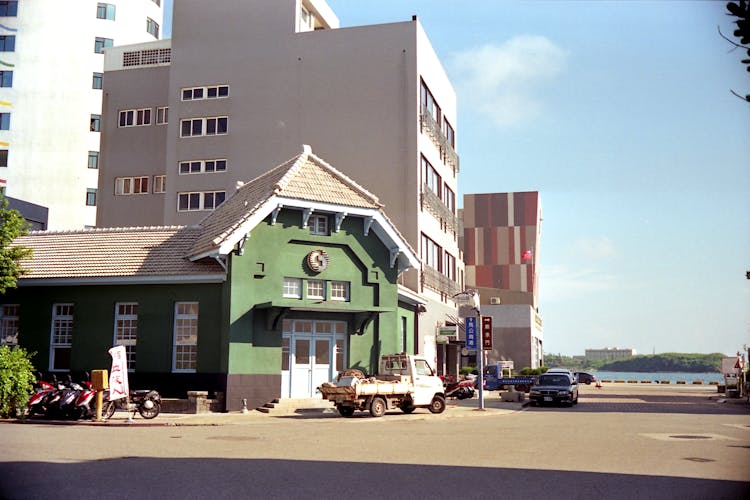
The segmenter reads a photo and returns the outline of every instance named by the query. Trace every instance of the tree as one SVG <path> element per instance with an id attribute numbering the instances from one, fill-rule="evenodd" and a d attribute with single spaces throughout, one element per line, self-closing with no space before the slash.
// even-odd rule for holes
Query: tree
<path id="1" fill-rule="evenodd" d="M 8 201 L 3 197 L 0 203 L 0 294 L 4 294 L 7 289 L 15 288 L 18 278 L 26 272 L 20 264 L 21 260 L 31 257 L 32 250 L 22 246 L 12 244 L 15 239 L 28 233 L 29 225 L 17 210 L 8 209 Z"/>
<path id="2" fill-rule="evenodd" d="M 741 61 L 746 66 L 746 70 L 750 73 L 750 3 L 745 0 L 738 0 L 740 1 L 727 3 L 727 7 L 728 15 L 738 18 L 734 23 L 738 27 L 733 31 L 733 35 L 739 40 L 738 44 L 727 37 L 719 30 L 720 35 L 734 46 L 735 49 L 739 48 L 746 51 L 748 58 Z M 750 103 L 750 94 L 743 96 L 732 90 L 733 94 Z"/>
<path id="3" fill-rule="evenodd" d="M 26 404 L 33 391 L 33 385 L 36 381 L 33 372 L 33 365 L 30 359 L 33 355 L 28 353 L 25 349 L 18 346 L 0 346 L 0 418 L 6 418 L 16 415 Z"/>

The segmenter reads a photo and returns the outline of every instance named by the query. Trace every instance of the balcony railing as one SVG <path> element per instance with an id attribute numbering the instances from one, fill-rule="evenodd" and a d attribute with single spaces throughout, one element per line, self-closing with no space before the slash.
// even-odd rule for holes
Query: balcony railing
<path id="1" fill-rule="evenodd" d="M 453 213 L 435 193 L 424 183 L 422 190 L 421 197 L 422 210 L 426 210 L 430 213 L 437 219 L 443 222 L 454 234 L 457 232 L 458 224 L 457 218 Z"/>
<path id="2" fill-rule="evenodd" d="M 460 291 L 458 284 L 448 277 L 431 267 L 427 266 L 423 266 L 421 276 L 421 280 L 423 286 L 444 294 L 450 298 Z"/>
<path id="3" fill-rule="evenodd" d="M 435 146 L 439 149 L 442 161 L 454 170 L 454 175 L 458 173 L 459 169 L 459 158 L 455 150 L 444 134 L 439 123 L 434 118 L 427 110 L 424 110 L 420 116 L 421 131 L 430 137 Z"/>

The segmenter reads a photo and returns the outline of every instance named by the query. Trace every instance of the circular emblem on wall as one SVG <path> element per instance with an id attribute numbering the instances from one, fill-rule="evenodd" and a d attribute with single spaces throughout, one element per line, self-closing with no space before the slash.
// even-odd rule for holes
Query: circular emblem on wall
<path id="1" fill-rule="evenodd" d="M 330 258 L 325 250 L 319 249 L 310 252 L 307 256 L 306 261 L 309 268 L 314 272 L 318 273 L 324 271 L 328 266 L 330 262 Z"/>

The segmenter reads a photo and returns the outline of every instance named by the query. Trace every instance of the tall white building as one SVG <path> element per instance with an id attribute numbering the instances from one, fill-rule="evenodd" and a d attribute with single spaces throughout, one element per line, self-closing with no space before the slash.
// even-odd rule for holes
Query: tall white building
<path id="1" fill-rule="evenodd" d="M 379 198 L 398 229 L 420 253 L 422 268 L 404 273 L 401 283 L 426 305 L 416 324 L 418 352 L 437 357 L 435 342 L 437 330 L 456 319 L 452 295 L 463 288 L 463 259 L 459 252 L 456 198 L 459 163 L 456 151 L 456 96 L 453 88 L 417 17 L 387 24 L 340 28 L 338 19 L 324 0 L 253 0 L 210 2 L 175 0 L 171 39 L 119 48 L 107 52 L 104 82 L 105 93 L 98 226 L 190 224 L 200 221 L 234 191 L 237 182 L 248 181 L 264 173 L 265 169 L 299 154 L 300 144 L 307 144 Z"/>
<path id="2" fill-rule="evenodd" d="M 0 182 L 8 196 L 49 208 L 48 229 L 78 228 L 95 224 L 96 214 L 104 52 L 107 47 L 158 39 L 163 15 L 161 0 L 108 0 L 104 3 L 93 0 L 21 0 L 17 1 L 0 1 L 0 151 Z"/>

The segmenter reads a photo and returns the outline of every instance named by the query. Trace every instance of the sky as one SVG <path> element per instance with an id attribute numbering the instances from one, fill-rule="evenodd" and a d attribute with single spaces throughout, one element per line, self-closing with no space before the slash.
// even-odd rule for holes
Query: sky
<path id="1" fill-rule="evenodd" d="M 456 90 L 458 107 L 456 138 L 460 159 L 459 198 L 468 193 L 539 191 L 543 210 L 542 235 L 539 249 L 539 312 L 544 324 L 544 349 L 547 354 L 582 355 L 586 348 L 618 347 L 635 349 L 641 354 L 684 352 L 734 354 L 750 341 L 750 281 L 744 275 L 750 268 L 750 106 L 730 93 L 750 94 L 750 74 L 740 62 L 744 54 L 719 36 L 718 28 L 730 37 L 734 27 L 722 1 L 596 1 L 327 0 L 343 27 L 406 21 L 417 15 Z M 172 0 L 166 0 L 164 24 L 168 26 Z"/>

